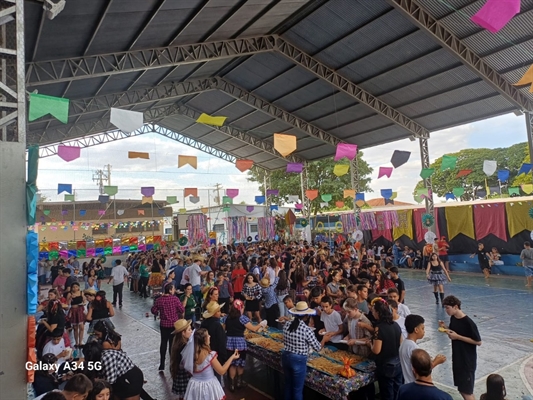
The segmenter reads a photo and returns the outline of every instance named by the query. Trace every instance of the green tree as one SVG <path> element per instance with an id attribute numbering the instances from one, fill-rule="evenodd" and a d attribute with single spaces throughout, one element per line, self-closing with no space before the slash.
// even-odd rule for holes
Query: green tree
<path id="1" fill-rule="evenodd" d="M 532 176 L 532 172 L 530 171 L 529 173 L 516 176 L 512 182 L 511 186 L 516 187 L 514 186 L 519 186 L 523 184 L 531 184 L 533 180 Z M 524 146 L 524 158 L 522 162 L 523 163 L 530 163 L 530 158 L 528 146 Z"/>
<path id="2" fill-rule="evenodd" d="M 352 188 L 351 183 L 350 173 L 344 175 L 340 177 L 335 176 L 333 172 L 335 164 L 349 164 L 348 160 L 344 159 L 336 162 L 331 158 L 326 158 L 320 160 L 309 162 L 307 168 L 308 189 L 319 189 L 319 196 L 311 202 L 311 211 L 314 216 L 320 210 L 321 194 L 332 194 L 332 199 L 329 203 L 329 207 L 322 210 L 332 210 L 336 208 L 335 201 L 344 201 L 343 196 L 343 190 Z M 279 196 L 272 198 L 272 204 L 284 204 L 288 202 L 288 195 L 299 195 L 301 198 L 301 174 L 288 173 L 283 169 L 273 171 L 270 178 L 271 182 L 271 189 L 279 189 Z M 357 157 L 360 178 L 359 183 L 360 192 L 371 192 L 370 185 L 372 169 L 362 158 L 363 153 L 359 151 Z M 261 192 L 264 192 L 264 184 L 265 170 L 253 167 L 248 173 L 248 180 L 259 184 Z"/>
<path id="3" fill-rule="evenodd" d="M 460 200 L 473 200 L 475 191 L 479 189 L 485 188 L 485 179 L 487 179 L 488 186 L 498 186 L 497 172 L 488 178 L 483 171 L 483 164 L 484 160 L 496 160 L 498 164 L 498 170 L 507 169 L 510 171 L 510 175 L 509 182 L 513 182 L 521 165 L 524 161 L 524 152 L 527 152 L 527 143 L 520 143 L 507 148 L 485 149 L 467 149 L 448 155 L 457 157 L 456 170 L 451 170 L 441 171 L 442 157 L 437 159 L 429 166 L 435 169 L 435 173 L 431 177 L 432 180 L 433 192 L 441 197 L 450 192 L 457 187 L 462 187 L 466 190 Z M 472 170 L 473 172 L 465 177 L 457 178 L 456 175 L 461 170 Z M 415 190 L 424 187 L 424 183 L 421 179 L 416 185 Z M 529 173 L 529 179 L 531 182 L 531 176 Z"/>

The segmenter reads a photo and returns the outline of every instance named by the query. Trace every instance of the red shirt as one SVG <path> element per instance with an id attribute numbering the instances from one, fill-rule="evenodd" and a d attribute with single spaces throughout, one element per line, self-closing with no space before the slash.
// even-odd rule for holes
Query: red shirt
<path id="1" fill-rule="evenodd" d="M 447 255 L 448 253 L 448 242 L 447 244 L 446 240 L 439 240 L 438 242 L 437 240 L 438 254 L 441 255 Z"/>
<path id="2" fill-rule="evenodd" d="M 240 293 L 242 291 L 245 277 L 247 273 L 245 269 L 241 267 L 241 269 L 232 270 L 231 279 L 233 283 L 234 292 Z"/>
<path id="3" fill-rule="evenodd" d="M 183 306 L 178 297 L 171 295 L 163 295 L 157 299 L 151 309 L 152 314 L 160 316 L 160 323 L 161 327 L 165 327 L 169 328 L 173 327 L 175 322 L 179 319 L 179 316 L 184 314 L 185 311 Z"/>

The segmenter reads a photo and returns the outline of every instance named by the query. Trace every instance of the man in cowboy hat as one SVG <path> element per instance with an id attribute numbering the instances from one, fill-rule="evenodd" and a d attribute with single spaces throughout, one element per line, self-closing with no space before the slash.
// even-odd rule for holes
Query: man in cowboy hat
<path id="1" fill-rule="evenodd" d="M 274 279 L 272 283 L 267 276 L 260 280 L 260 284 L 263 297 L 265 301 L 265 309 L 267 322 L 268 326 L 277 327 L 276 321 L 279 317 L 279 308 L 277 303 L 277 299 L 275 289 L 279 281 L 279 277 L 278 276 L 280 268 L 276 266 L 274 274 Z"/>
<path id="2" fill-rule="evenodd" d="M 218 352 L 218 360 L 224 365 L 228 358 L 226 347 L 227 343 L 227 338 L 226 333 L 220 322 L 221 314 L 221 310 L 225 303 L 219 304 L 213 301 L 206 305 L 206 310 L 202 315 L 204 318 L 201 323 L 201 328 L 205 328 L 208 332 L 211 338 L 210 343 L 211 350 Z M 215 374 L 222 384 L 222 377 L 215 373 Z"/>

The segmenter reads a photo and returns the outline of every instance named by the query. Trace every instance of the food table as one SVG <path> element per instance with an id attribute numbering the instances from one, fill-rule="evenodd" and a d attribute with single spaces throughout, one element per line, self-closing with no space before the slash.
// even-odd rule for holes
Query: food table
<path id="1" fill-rule="evenodd" d="M 355 359 L 352 365 L 355 375 L 350 378 L 346 378 L 336 373 L 343 369 L 343 362 L 338 360 L 346 353 L 339 350 L 338 355 L 327 350 L 327 354 L 321 354 L 314 352 L 309 355 L 307 372 L 305 380 L 306 386 L 327 397 L 334 400 L 346 400 L 351 392 L 355 391 L 374 382 L 374 372 L 375 366 L 373 362 L 352 354 L 351 358 Z M 249 333 L 245 335 L 248 347 L 248 353 L 276 371 L 283 372 L 281 361 L 281 351 L 283 347 L 283 334 L 278 330 L 269 328 L 266 332 L 260 334 Z"/>

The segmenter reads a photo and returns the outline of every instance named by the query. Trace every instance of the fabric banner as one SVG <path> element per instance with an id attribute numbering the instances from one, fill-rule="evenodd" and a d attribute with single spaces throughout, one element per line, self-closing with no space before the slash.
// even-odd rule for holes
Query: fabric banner
<path id="1" fill-rule="evenodd" d="M 283 157 L 285 157 L 293 152 L 297 149 L 297 140 L 296 136 L 292 135 L 274 133 L 274 149 L 278 151 Z"/>
<path id="2" fill-rule="evenodd" d="M 318 190 L 306 190 L 305 193 L 306 197 L 311 201 L 317 198 L 318 196 Z"/>
<path id="3" fill-rule="evenodd" d="M 350 166 L 349 164 L 338 164 L 334 166 L 334 168 L 333 173 L 338 177 L 342 176 L 348 173 Z"/>
<path id="4" fill-rule="evenodd" d="M 507 242 L 507 236 L 505 226 L 505 208 L 503 204 L 494 203 L 492 204 L 474 205 L 474 217 L 476 240 L 480 240 L 483 239 L 490 234 L 492 234 L 501 239 Z"/>
<path id="5" fill-rule="evenodd" d="M 447 222 L 448 236 L 449 234 L 448 240 L 450 241 L 454 239 L 457 235 L 461 233 L 475 240 L 473 217 L 473 210 L 471 206 L 455 206 L 453 207 L 446 207 L 445 212 Z"/>
<path id="6" fill-rule="evenodd" d="M 50 114 L 60 121 L 66 124 L 68 123 L 69 107 L 69 99 L 56 97 L 33 93 L 30 93 L 28 118 L 30 122 L 49 114 Z"/>
<path id="7" fill-rule="evenodd" d="M 413 210 L 409 209 L 410 210 L 401 210 L 396 212 L 397 214 L 399 226 L 393 226 L 393 239 L 395 240 L 399 238 L 404 235 L 408 237 L 413 241 L 413 223 L 412 225 L 413 217 Z"/>
<path id="8" fill-rule="evenodd" d="M 424 227 L 422 223 L 422 215 L 424 215 L 426 210 L 422 208 L 417 208 L 413 210 L 413 216 L 415 232 L 416 242 L 420 243 L 424 241 L 424 236 L 427 231 Z"/>
<path id="9" fill-rule="evenodd" d="M 211 116 L 207 114 L 203 113 L 201 113 L 201 114 L 195 122 L 214 126 L 219 126 L 217 127 L 223 126 L 227 118 L 226 116 Z"/>
<path id="10" fill-rule="evenodd" d="M 356 191 L 351 189 L 345 189 L 343 193 L 343 197 L 345 198 L 352 197 L 350 198 L 355 199 Z"/>
<path id="11" fill-rule="evenodd" d="M 390 229 L 384 229 L 382 230 L 378 229 L 373 229 L 371 232 L 372 236 L 372 240 L 376 240 L 382 237 L 390 242 L 393 242 L 392 234 Z"/>
<path id="12" fill-rule="evenodd" d="M 236 168 L 240 170 L 241 172 L 245 172 L 247 170 L 251 169 L 254 163 L 253 160 L 243 159 L 241 160 L 237 160 L 235 163 Z"/>
<path id="13" fill-rule="evenodd" d="M 27 174 L 26 189 L 26 216 L 28 225 L 34 225 L 35 223 L 37 200 L 37 186 L 36 184 L 38 172 L 39 152 L 39 146 L 30 146 L 28 149 Z"/>
<path id="14" fill-rule="evenodd" d="M 495 33 L 502 29 L 514 16 L 520 12 L 520 0 L 487 0 L 483 7 L 474 15 L 471 17 L 471 21 L 493 33 Z"/>
<path id="15" fill-rule="evenodd" d="M 144 114 L 140 112 L 115 108 L 112 107 L 110 110 L 110 123 L 116 126 L 120 130 L 127 133 L 130 133 L 143 127 L 144 123 Z"/>
<path id="16" fill-rule="evenodd" d="M 533 231 L 533 219 L 529 217 L 528 213 L 531 205 L 525 202 L 509 202 L 505 204 L 507 219 L 507 223 L 509 234 L 511 238 L 515 236 L 524 230 Z"/>
<path id="17" fill-rule="evenodd" d="M 286 172 L 289 173 L 301 173 L 303 170 L 303 164 L 301 163 L 288 163 L 286 167 Z"/>
<path id="18" fill-rule="evenodd" d="M 197 157 L 195 156 L 178 155 L 178 168 L 180 168 L 188 164 L 188 166 L 189 164 L 192 168 L 197 169 Z"/>
<path id="19" fill-rule="evenodd" d="M 349 158 L 347 159 L 352 160 L 356 157 L 357 151 L 357 145 L 345 143 L 339 143 L 337 146 L 336 150 L 336 154 L 334 158 L 334 161 L 338 161 L 344 157 Z"/>

